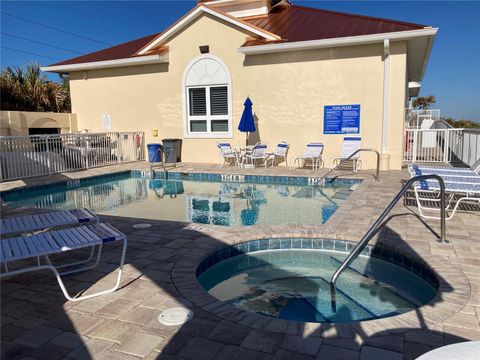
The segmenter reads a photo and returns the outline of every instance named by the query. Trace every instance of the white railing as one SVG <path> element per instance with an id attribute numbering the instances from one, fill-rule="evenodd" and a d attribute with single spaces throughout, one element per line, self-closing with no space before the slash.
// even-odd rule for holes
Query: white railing
<path id="1" fill-rule="evenodd" d="M 69 171 L 85 169 L 141 160 L 145 160 L 145 138 L 143 132 L 111 132 L 107 133 L 85 133 L 50 135 L 16 136 L 0 136 L 0 158 L 1 162 L 0 173 L 0 181 L 10 180 Z"/>
<path id="2" fill-rule="evenodd" d="M 463 137 L 461 143 L 453 152 L 454 157 L 453 161 L 460 161 L 469 166 L 473 165 L 480 157 L 480 129 L 470 128 L 465 128 L 462 133 Z"/>
<path id="3" fill-rule="evenodd" d="M 430 120 L 437 121 L 441 120 L 440 113 L 440 109 L 428 109 L 424 110 L 414 109 L 406 109 L 406 127 L 413 129 L 421 128 L 423 120 Z"/>
<path id="4" fill-rule="evenodd" d="M 405 129 L 404 148 L 404 161 L 413 163 L 418 162 L 442 162 L 447 163 L 458 160 L 456 155 L 463 146 L 463 129 L 458 129 L 450 128 L 448 129 Z"/>

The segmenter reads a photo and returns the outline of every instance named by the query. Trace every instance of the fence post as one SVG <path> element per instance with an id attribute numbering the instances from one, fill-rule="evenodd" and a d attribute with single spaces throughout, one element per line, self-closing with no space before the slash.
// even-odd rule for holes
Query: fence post
<path id="1" fill-rule="evenodd" d="M 123 163 L 123 150 L 121 140 L 121 134 L 119 133 L 117 133 L 117 145 L 118 143 L 117 149 L 117 153 L 118 163 L 121 164 Z"/>
<path id="2" fill-rule="evenodd" d="M 412 163 L 415 163 L 416 161 L 417 152 L 418 140 L 418 129 L 413 129 L 413 144 L 412 159 Z"/>
<path id="3" fill-rule="evenodd" d="M 52 164 L 50 147 L 49 140 L 50 136 L 46 135 L 45 138 L 45 143 L 47 155 L 47 160 L 48 174 L 51 175 L 52 173 Z"/>
<path id="4" fill-rule="evenodd" d="M 449 129 L 445 129 L 444 148 L 444 163 L 448 163 L 449 162 L 450 152 L 450 131 Z"/>
<path id="5" fill-rule="evenodd" d="M 89 141 L 85 136 L 84 149 L 85 165 L 86 169 L 89 169 L 88 149 L 89 147 Z"/>

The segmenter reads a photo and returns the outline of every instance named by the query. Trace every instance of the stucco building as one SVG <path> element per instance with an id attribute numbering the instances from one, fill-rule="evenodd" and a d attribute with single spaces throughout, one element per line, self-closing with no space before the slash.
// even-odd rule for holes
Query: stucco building
<path id="1" fill-rule="evenodd" d="M 112 131 L 145 131 L 147 144 L 165 138 L 183 138 L 182 160 L 196 162 L 218 162 L 216 141 L 225 140 L 240 145 L 245 143 L 245 135 L 237 130 L 246 97 L 252 100 L 258 130 L 249 141 L 261 141 L 273 147 L 280 139 L 291 143 L 290 158 L 303 153 L 306 142 L 324 142 L 326 165 L 331 166 L 329 159 L 339 154 L 343 137 L 347 134 L 361 135 L 363 147 L 376 148 L 382 153 L 382 168 L 400 169 L 402 161 L 404 112 L 409 96 L 409 82 L 420 82 L 423 77 L 437 28 L 393 20 L 334 12 L 298 6 L 286 1 L 256 0 L 216 0 L 198 2 L 197 6 L 164 31 L 106 49 L 47 66 L 43 70 L 69 74 L 72 100 L 72 111 L 78 116 L 78 128 L 93 132 Z M 364 168 L 374 167 L 374 156 L 363 154 Z"/>

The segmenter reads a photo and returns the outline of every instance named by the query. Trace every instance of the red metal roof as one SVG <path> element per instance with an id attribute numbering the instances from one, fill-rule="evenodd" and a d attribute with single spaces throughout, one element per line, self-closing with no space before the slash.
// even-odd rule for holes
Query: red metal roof
<path id="1" fill-rule="evenodd" d="M 112 60 L 127 58 L 135 56 L 136 53 L 151 41 L 159 35 L 159 33 L 157 33 L 124 43 L 95 52 L 73 58 L 50 65 L 48 66 L 68 65 L 73 64 Z"/>
<path id="2" fill-rule="evenodd" d="M 279 36 L 282 40 L 268 42 L 257 39 L 248 38 L 242 46 L 251 46 L 282 42 L 289 42 L 335 38 L 421 29 L 426 26 L 422 25 L 398 21 L 317 9 L 294 5 L 274 7 L 268 15 L 253 17 L 239 18 L 243 21 Z M 49 66 L 65 65 L 121 59 L 135 57 L 138 52 L 162 33 L 157 33 L 115 46 L 53 64 Z"/>
<path id="3" fill-rule="evenodd" d="M 289 42 L 326 39 L 344 37 L 422 29 L 424 25 L 410 23 L 398 21 L 331 11 L 300 6 L 293 5 L 288 7 L 283 7 L 279 9 L 273 8 L 271 12 L 265 16 L 246 18 L 244 20 L 254 25 L 274 33 L 282 38 L 284 42 Z M 245 42 L 243 46 L 252 46 L 266 43 L 265 42 L 251 39 Z"/>

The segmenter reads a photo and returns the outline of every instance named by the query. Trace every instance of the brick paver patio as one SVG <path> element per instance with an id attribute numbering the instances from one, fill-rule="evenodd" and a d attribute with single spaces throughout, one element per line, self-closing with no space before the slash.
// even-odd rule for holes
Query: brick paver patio
<path id="1" fill-rule="evenodd" d="M 387 224 L 374 241 L 394 246 L 401 251 L 419 256 L 435 270 L 441 279 L 441 292 L 434 302 L 414 311 L 394 317 L 351 324 L 318 324 L 279 320 L 245 312 L 221 303 L 202 290 L 195 279 L 195 267 L 206 255 L 223 246 L 253 239 L 290 236 L 325 237 L 358 241 L 400 188 L 402 179 L 409 178 L 405 171 L 382 172 L 378 183 L 369 173 L 358 174 L 365 179 L 327 223 L 321 226 L 254 226 L 246 228 L 225 228 L 207 225 L 147 220 L 152 226 L 147 229 L 134 229 L 132 225 L 147 221 L 132 217 L 103 216 L 102 221 L 109 222 L 128 235 L 127 261 L 121 289 L 112 294 L 79 302 L 66 302 L 51 273 L 32 273 L 1 280 L 1 344 L 2 358 L 9 359 L 218 359 L 376 359 L 413 359 L 434 348 L 459 341 L 480 340 L 480 212 L 461 212 L 447 223 L 447 245 L 438 241 L 439 221 L 418 219 L 413 208 L 400 203 L 396 206 Z M 119 246 L 113 245 L 105 251 L 99 266 L 91 271 L 70 276 L 66 282 L 71 291 L 94 291 L 111 283 L 120 251 Z M 0 184 L 0 190 L 114 172 L 131 168 L 148 169 L 146 164 L 129 164 Z M 242 170 L 209 165 L 181 164 L 176 171 L 271 174 L 313 176 L 309 170 L 290 170 L 285 168 Z M 194 318 L 182 326 L 162 326 L 157 319 L 160 311 L 174 306 L 186 307 L 194 311 Z M 2 216 L 31 212 L 33 209 L 12 209 L 2 204 Z M 353 176 L 345 171 L 341 176 Z"/>

